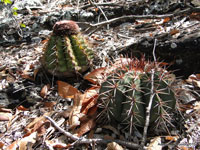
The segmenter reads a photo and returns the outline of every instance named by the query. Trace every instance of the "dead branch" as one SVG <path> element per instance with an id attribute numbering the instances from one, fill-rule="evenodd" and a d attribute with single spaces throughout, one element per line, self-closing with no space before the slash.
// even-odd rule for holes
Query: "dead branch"
<path id="1" fill-rule="evenodd" d="M 97 139 L 89 139 L 82 137 L 78 137 L 74 135 L 69 132 L 66 131 L 59 126 L 57 124 L 53 119 L 47 116 L 45 116 L 52 124 L 52 125 L 67 137 L 74 141 L 78 141 L 75 143 L 80 144 L 91 144 L 95 143 L 102 144 L 107 144 L 111 142 L 115 142 L 121 145 L 128 147 L 132 149 L 136 149 L 140 148 L 140 145 L 130 142 L 126 141 L 118 140 L 113 140 Z"/>
<path id="2" fill-rule="evenodd" d="M 115 18 L 102 22 L 94 24 L 86 23 L 87 22 L 82 22 L 79 24 L 84 24 L 90 27 L 104 26 L 108 24 L 114 23 L 120 21 L 131 19 L 160 19 L 168 17 L 172 18 L 173 17 L 182 15 L 194 12 L 200 12 L 200 7 L 195 7 L 193 8 L 188 8 L 184 10 L 174 13 L 161 15 L 133 15 L 123 16 Z"/>
<path id="3" fill-rule="evenodd" d="M 143 132 L 142 143 L 141 141 L 141 146 L 144 150 L 144 147 L 146 142 L 147 134 L 148 129 L 150 120 L 150 113 L 153 101 L 154 95 L 155 97 L 154 86 L 154 78 L 155 68 L 153 68 L 151 71 L 151 85 L 150 94 L 150 98 L 148 106 L 146 109 L 146 115 L 145 124 Z M 157 39 L 155 39 L 153 51 L 153 56 L 155 64 L 156 62 L 156 60 L 155 51 Z M 156 65 L 155 67 L 157 67 L 157 63 Z"/>
<path id="4" fill-rule="evenodd" d="M 92 3 L 79 7 L 81 9 L 86 9 L 90 7 L 91 7 L 95 6 L 92 4 L 95 4 L 97 6 L 103 6 L 118 7 L 116 6 L 122 7 L 126 4 L 130 6 L 135 6 L 141 4 L 146 3 L 146 0 L 139 0 L 131 2 L 123 1 L 117 2 L 115 3 L 111 2 L 105 3 L 96 3 L 90 4 Z"/>

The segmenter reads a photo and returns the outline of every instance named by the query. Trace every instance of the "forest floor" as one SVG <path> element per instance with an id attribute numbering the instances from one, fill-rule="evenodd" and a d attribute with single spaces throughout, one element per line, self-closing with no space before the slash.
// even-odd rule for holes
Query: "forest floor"
<path id="1" fill-rule="evenodd" d="M 128 131 L 122 130 L 122 126 L 113 126 L 109 124 L 102 126 L 97 123 L 91 111 L 96 105 L 99 89 L 94 88 L 98 84 L 93 80 L 87 80 L 86 75 L 99 76 L 103 68 L 107 67 L 118 58 L 124 56 L 128 57 L 145 56 L 147 60 L 153 60 L 154 55 L 161 61 L 170 65 L 169 70 L 178 70 L 177 73 L 179 85 L 176 86 L 181 89 L 178 96 L 180 100 L 178 110 L 182 116 L 175 116 L 175 126 L 169 128 L 169 132 L 165 133 L 158 130 L 148 131 L 144 147 L 149 150 L 172 149 L 187 150 L 200 149 L 200 91 L 199 58 L 200 54 L 199 50 L 200 40 L 200 4 L 196 1 L 182 3 L 175 0 L 168 3 L 161 1 L 156 2 L 144 1 L 83 1 L 49 1 L 41 0 L 23 1 L 17 0 L 11 5 L 1 4 L 1 11 L 3 15 L 0 19 L 1 28 L 0 45 L 0 149 L 14 150 L 15 149 L 51 149 L 114 149 L 118 150 L 125 149 L 139 149 L 144 136 L 142 129 L 136 130 L 130 135 Z M 95 56 L 91 67 L 86 74 L 72 78 L 60 78 L 50 75 L 42 68 L 41 59 L 43 55 L 45 44 L 51 35 L 54 23 L 60 20 L 72 20 L 76 21 L 81 29 L 82 34 L 86 35 L 87 39 L 92 46 Z M 13 7 L 18 7 L 16 11 L 17 15 L 13 17 Z M 88 96 L 84 101 L 81 95 Z M 74 120 L 74 112 L 78 117 Z M 155 49 L 155 53 L 153 56 L 153 49 Z"/>

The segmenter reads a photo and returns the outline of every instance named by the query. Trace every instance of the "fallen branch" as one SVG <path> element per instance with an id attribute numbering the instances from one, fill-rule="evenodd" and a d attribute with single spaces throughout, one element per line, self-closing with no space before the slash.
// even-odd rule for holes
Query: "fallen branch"
<path id="1" fill-rule="evenodd" d="M 162 19 L 168 17 L 172 18 L 173 17 L 186 14 L 189 13 L 196 12 L 200 12 L 200 7 L 195 7 L 193 8 L 188 8 L 184 10 L 174 13 L 170 14 L 158 15 L 133 15 L 123 16 L 115 18 L 102 22 L 94 24 L 86 23 L 87 22 L 82 22 L 79 24 L 84 24 L 90 27 L 104 26 L 108 24 L 113 23 L 120 21 L 131 19 Z"/>
<path id="2" fill-rule="evenodd" d="M 149 125 L 150 119 L 150 113 L 153 101 L 154 95 L 155 97 L 154 86 L 154 77 L 155 69 L 154 67 L 151 71 L 151 85 L 150 94 L 150 98 L 148 106 L 146 109 L 146 115 L 145 124 L 143 132 L 142 143 L 141 141 L 141 146 L 144 150 L 145 142 L 146 144 L 147 133 Z M 156 45 L 157 39 L 155 39 L 153 51 L 153 56 L 155 64 L 155 67 L 157 67 L 155 52 Z"/>
<path id="3" fill-rule="evenodd" d="M 127 147 L 132 149 L 136 149 L 140 148 L 140 145 L 130 142 L 119 140 L 113 140 L 97 139 L 89 139 L 82 137 L 78 137 L 74 135 L 69 132 L 66 131 L 59 126 L 57 124 L 53 119 L 47 116 L 45 116 L 52 124 L 52 125 L 67 137 L 74 141 L 79 141 L 75 144 L 91 144 L 95 143 L 102 144 L 107 144 L 111 142 L 115 142 L 119 144 Z"/>

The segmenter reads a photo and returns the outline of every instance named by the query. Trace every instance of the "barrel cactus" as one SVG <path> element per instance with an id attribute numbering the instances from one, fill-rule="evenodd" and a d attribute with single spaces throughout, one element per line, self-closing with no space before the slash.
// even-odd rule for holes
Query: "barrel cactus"
<path id="1" fill-rule="evenodd" d="M 170 122 L 171 114 L 175 107 L 176 101 L 175 95 L 172 84 L 173 84 L 175 80 L 175 76 L 163 68 L 157 63 L 147 62 L 142 59 L 141 60 L 135 59 L 125 59 L 125 64 L 122 60 L 120 65 L 114 66 L 112 70 L 107 75 L 105 81 L 101 85 L 98 101 L 99 112 L 98 119 L 102 121 L 108 121 L 111 123 L 119 123 L 128 126 L 131 133 L 133 128 L 144 127 L 146 118 L 146 109 L 149 104 L 151 93 L 151 87 L 153 82 L 154 89 L 152 94 L 154 95 L 151 109 L 150 114 L 150 120 L 149 122 L 150 126 L 155 125 L 157 127 L 163 123 L 166 125 L 166 122 Z M 151 80 L 152 75 L 151 70 L 154 69 L 153 80 Z"/>
<path id="2" fill-rule="evenodd" d="M 53 27 L 53 32 L 46 45 L 44 48 L 44 54 L 42 59 L 42 63 L 45 69 L 50 73 L 56 76 L 68 76 L 66 77 L 74 76 L 74 74 L 79 73 L 85 72 L 89 67 L 90 62 L 93 56 L 92 50 L 89 48 L 86 39 L 81 35 L 80 30 L 77 24 L 73 21 L 63 20 L 65 21 L 60 21 L 55 23 Z"/>

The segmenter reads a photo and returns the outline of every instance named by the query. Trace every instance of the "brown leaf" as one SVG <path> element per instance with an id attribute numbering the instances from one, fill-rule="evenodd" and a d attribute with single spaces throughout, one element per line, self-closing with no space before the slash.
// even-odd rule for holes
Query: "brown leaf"
<path id="1" fill-rule="evenodd" d="M 82 123 L 81 124 L 80 128 L 78 128 L 78 130 L 74 133 L 77 133 L 77 136 L 80 137 L 81 136 L 92 129 L 93 128 L 95 127 L 96 123 L 95 122 L 95 118 L 90 118 L 92 119 L 89 119 Z"/>
<path id="2" fill-rule="evenodd" d="M 70 114 L 69 119 L 70 128 L 74 129 L 76 126 L 80 125 L 80 121 L 79 119 L 83 116 L 82 112 L 81 114 L 82 102 L 85 96 L 84 94 L 76 93 L 74 97 L 72 110 Z"/>
<path id="3" fill-rule="evenodd" d="M 150 142 L 150 143 L 147 148 L 147 150 L 162 150 L 161 141 L 161 137 L 157 137 L 153 138 Z"/>
<path id="4" fill-rule="evenodd" d="M 94 106 L 96 105 L 98 96 L 98 92 L 99 88 L 93 87 L 89 89 L 84 93 L 84 98 L 82 102 L 82 107 L 81 111 L 83 114 L 87 114 L 88 110 Z"/>
<path id="5" fill-rule="evenodd" d="M 170 21 L 170 19 L 171 18 L 167 17 L 165 19 L 164 17 L 163 23 L 166 23 Z"/>
<path id="6" fill-rule="evenodd" d="M 84 75 L 84 79 L 89 81 L 94 84 L 98 84 L 100 79 L 101 81 L 103 79 L 103 75 L 105 71 L 106 67 L 101 67 L 103 68 L 99 68 L 94 70 L 85 76 Z"/>
<path id="7" fill-rule="evenodd" d="M 46 85 L 44 85 L 40 93 L 40 96 L 44 98 L 46 98 L 47 95 L 50 88 L 50 85 L 48 84 Z"/>
<path id="8" fill-rule="evenodd" d="M 82 93 L 80 91 L 69 84 L 65 82 L 61 81 L 57 81 L 58 87 L 58 92 L 61 97 L 66 98 L 74 98 L 74 95 L 78 93 Z"/>
<path id="9" fill-rule="evenodd" d="M 191 19 L 200 21 L 200 13 L 192 13 L 190 16 Z"/>
<path id="10" fill-rule="evenodd" d="M 13 143 L 6 148 L 6 150 L 14 150 L 18 149 L 21 150 L 25 150 L 32 149 L 33 144 L 35 144 L 37 136 L 37 132 L 34 132 L 28 136 L 13 142 Z"/>
<path id="11" fill-rule="evenodd" d="M 52 111 L 53 112 L 48 112 L 44 114 L 44 115 L 34 119 L 33 121 L 26 126 L 25 131 L 27 132 L 27 136 L 28 135 L 38 129 L 35 128 L 39 125 L 36 123 L 40 122 L 41 124 L 41 122 L 45 123 L 46 121 L 46 120 L 45 116 L 49 116 L 54 112 Z"/>
<path id="12" fill-rule="evenodd" d="M 0 121 L 8 121 L 12 118 L 12 114 L 11 113 L 1 112 L 0 113 Z"/>
<path id="13" fill-rule="evenodd" d="M 175 34 L 179 33 L 179 30 L 175 29 L 172 29 L 170 32 L 171 35 L 175 35 Z"/>
<path id="14" fill-rule="evenodd" d="M 0 149 L 3 149 L 4 143 L 0 141 Z"/>
<path id="15" fill-rule="evenodd" d="M 0 112 L 4 112 L 11 113 L 13 111 L 11 109 L 3 108 L 0 107 Z"/>
<path id="16" fill-rule="evenodd" d="M 21 72 L 21 77 L 25 79 L 30 79 L 28 80 L 34 81 L 34 77 L 30 76 L 30 71 L 33 66 L 32 64 L 27 64 L 25 70 L 23 70 L 22 74 Z"/>
<path id="17" fill-rule="evenodd" d="M 107 150 L 124 150 L 122 149 L 124 148 L 115 142 L 111 142 L 113 143 L 108 143 L 107 146 Z"/>
<path id="18" fill-rule="evenodd" d="M 52 101 L 50 102 L 44 102 L 44 106 L 52 110 L 54 105 L 56 105 L 56 102 Z"/>
<path id="19" fill-rule="evenodd" d="M 24 106 L 21 105 L 17 107 L 17 109 L 23 111 L 27 111 L 29 109 L 24 107 Z"/>
<path id="20" fill-rule="evenodd" d="M 177 141 L 179 137 L 177 136 L 166 136 L 165 139 L 171 141 Z"/>
<path id="21" fill-rule="evenodd" d="M 34 77 L 33 77 L 35 81 L 38 71 L 39 72 L 40 69 L 38 68 L 39 69 L 35 69 L 34 72 Z"/>

